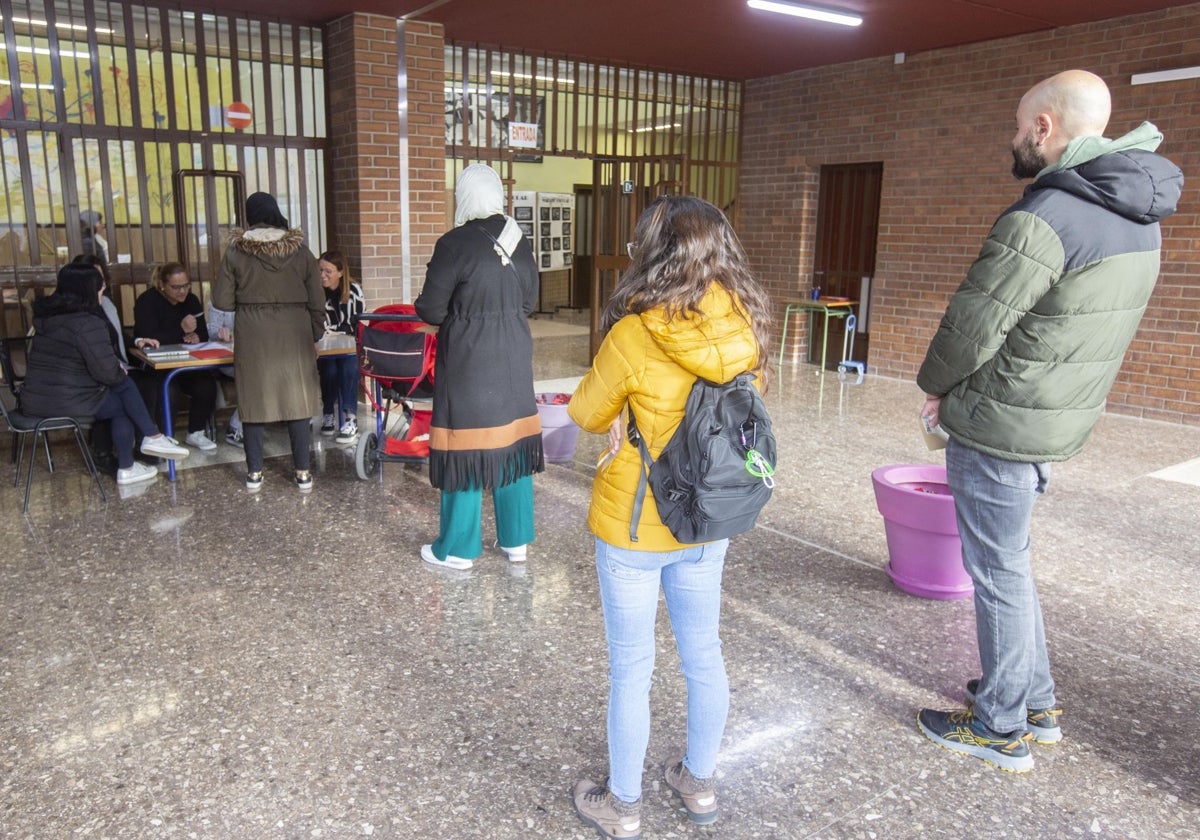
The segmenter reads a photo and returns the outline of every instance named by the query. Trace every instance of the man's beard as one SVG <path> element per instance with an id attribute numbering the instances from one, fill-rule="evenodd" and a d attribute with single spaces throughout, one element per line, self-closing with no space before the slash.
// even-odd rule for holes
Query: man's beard
<path id="1" fill-rule="evenodd" d="M 1015 178 L 1020 179 L 1034 178 L 1046 165 L 1045 159 L 1034 141 L 1031 133 L 1026 135 L 1012 151 L 1013 159 L 1012 173 Z"/>

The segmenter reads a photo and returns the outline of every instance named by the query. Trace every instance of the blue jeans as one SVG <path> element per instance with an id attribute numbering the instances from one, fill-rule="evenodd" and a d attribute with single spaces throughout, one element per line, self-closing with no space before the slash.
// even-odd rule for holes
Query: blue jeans
<path id="1" fill-rule="evenodd" d="M 318 367 L 324 414 L 335 414 L 334 407 L 335 401 L 340 402 L 343 420 L 350 416 L 357 416 L 357 406 L 359 375 L 357 356 L 352 354 L 318 357 Z"/>
<path id="2" fill-rule="evenodd" d="M 951 437 L 946 449 L 947 480 L 954 498 L 965 567 L 974 582 L 977 635 L 982 674 L 975 700 L 975 716 L 997 734 L 1026 729 L 1026 710 L 1055 707 L 1054 683 L 1050 673 L 1041 609 L 1032 573 L 1030 558 L 1030 524 L 1033 505 L 1048 483 L 1051 465 L 1003 460 L 964 446 Z"/>
<path id="3" fill-rule="evenodd" d="M 650 731 L 649 695 L 655 659 L 655 624 L 660 583 L 663 591 L 687 686 L 687 741 L 686 766 L 696 778 L 712 777 L 728 713 L 729 691 L 719 635 L 721 581 L 728 539 L 661 553 L 616 548 L 597 538 L 594 545 L 609 654 L 610 689 L 607 722 L 611 793 L 629 803 L 641 797 L 642 772 Z"/>
<path id="4" fill-rule="evenodd" d="M 140 392 L 130 377 L 126 376 L 117 384 L 109 387 L 103 400 L 92 415 L 96 420 L 111 420 L 111 436 L 119 467 L 126 470 L 133 466 L 135 433 L 143 437 L 151 437 L 159 433 L 147 409 Z"/>

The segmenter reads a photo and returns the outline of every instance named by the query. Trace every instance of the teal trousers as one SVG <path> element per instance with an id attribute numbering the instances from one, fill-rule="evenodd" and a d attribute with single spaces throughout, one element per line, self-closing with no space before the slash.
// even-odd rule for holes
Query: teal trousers
<path id="1" fill-rule="evenodd" d="M 481 520 L 482 516 L 482 489 L 462 490 L 440 493 L 440 534 L 431 547 L 438 560 L 450 556 L 475 560 L 482 552 Z M 534 539 L 534 500 L 532 476 L 524 476 L 514 482 L 491 490 L 495 514 L 498 542 L 501 547 L 513 548 L 531 543 Z"/>

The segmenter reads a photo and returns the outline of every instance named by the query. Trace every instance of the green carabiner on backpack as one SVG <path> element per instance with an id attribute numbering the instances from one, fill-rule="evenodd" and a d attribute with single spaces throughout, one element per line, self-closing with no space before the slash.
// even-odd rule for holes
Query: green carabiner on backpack
<path id="1" fill-rule="evenodd" d="M 774 467 L 765 459 L 763 455 L 756 450 L 752 448 L 747 450 L 746 461 L 746 466 L 747 472 L 756 477 L 762 479 L 764 484 L 768 487 L 774 487 L 773 477 L 774 473 Z"/>

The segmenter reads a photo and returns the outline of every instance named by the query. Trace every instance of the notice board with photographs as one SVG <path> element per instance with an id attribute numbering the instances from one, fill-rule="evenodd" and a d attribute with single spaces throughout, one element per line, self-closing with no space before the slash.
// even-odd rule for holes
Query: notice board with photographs
<path id="1" fill-rule="evenodd" d="M 537 193 L 533 191 L 514 191 L 512 193 L 512 214 L 533 251 L 536 262 L 538 253 L 538 242 L 536 237 L 537 225 L 536 221 L 537 209 Z"/>
<path id="2" fill-rule="evenodd" d="M 535 230 L 534 251 L 539 271 L 568 270 L 572 265 L 574 249 L 573 245 L 574 227 L 573 213 L 574 197 L 571 193 L 556 193 L 538 192 L 536 196 Z"/>

